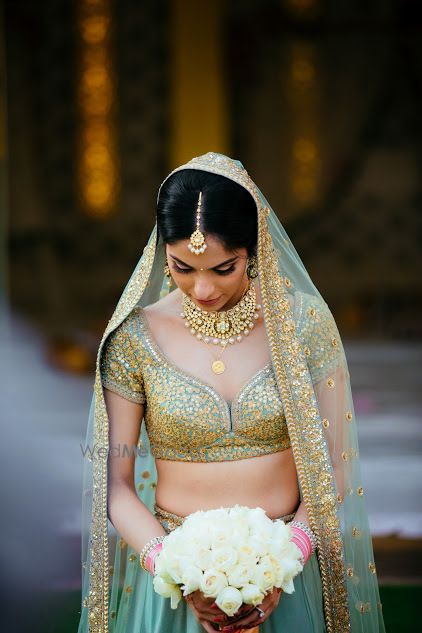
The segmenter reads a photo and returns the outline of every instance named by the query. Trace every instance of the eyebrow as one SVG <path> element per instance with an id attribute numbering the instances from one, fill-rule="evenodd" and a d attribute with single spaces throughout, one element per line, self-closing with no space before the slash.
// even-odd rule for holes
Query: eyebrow
<path id="1" fill-rule="evenodd" d="M 235 261 L 238 259 L 238 256 L 235 256 L 223 262 L 222 262 L 211 268 L 212 269 L 218 268 L 224 265 L 226 265 Z M 172 259 L 176 260 L 179 263 L 189 268 L 193 268 L 175 256 L 170 253 L 169 253 Z"/>

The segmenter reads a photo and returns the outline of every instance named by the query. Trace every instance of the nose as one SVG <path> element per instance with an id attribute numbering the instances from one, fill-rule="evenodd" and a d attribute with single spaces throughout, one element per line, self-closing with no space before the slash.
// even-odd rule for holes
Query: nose
<path id="1" fill-rule="evenodd" d="M 200 275 L 195 281 L 194 286 L 194 298 L 201 301 L 205 301 L 216 298 L 215 288 L 213 283 L 208 280 L 204 277 Z"/>

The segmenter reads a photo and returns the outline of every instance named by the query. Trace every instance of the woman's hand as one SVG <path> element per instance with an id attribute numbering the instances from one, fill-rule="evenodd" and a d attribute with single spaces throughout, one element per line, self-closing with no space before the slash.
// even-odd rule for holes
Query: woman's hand
<path id="1" fill-rule="evenodd" d="M 241 605 L 249 607 L 249 614 L 239 617 L 236 613 L 236 622 L 232 624 L 232 618 L 229 618 L 229 622 L 224 627 L 231 626 L 233 628 L 222 628 L 223 631 L 230 632 L 240 631 L 243 629 L 248 629 L 253 628 L 264 622 L 268 618 L 271 613 L 277 606 L 281 597 L 282 589 L 278 588 L 274 588 L 272 592 L 267 594 L 264 598 L 262 602 L 258 607 L 265 613 L 264 617 L 261 617 L 256 607 L 251 611 L 251 605 Z"/>
<path id="2" fill-rule="evenodd" d="M 203 627 L 208 633 L 215 633 L 216 630 L 223 630 L 223 627 L 234 624 L 239 618 L 243 618 L 247 614 L 252 613 L 252 605 L 242 605 L 236 613 L 236 616 L 230 617 L 225 614 L 215 603 L 215 599 L 205 597 L 202 591 L 198 590 L 189 594 L 185 599 L 197 619 Z M 237 626 L 231 630 L 241 630 Z M 254 613 L 259 614 L 254 609 Z"/>

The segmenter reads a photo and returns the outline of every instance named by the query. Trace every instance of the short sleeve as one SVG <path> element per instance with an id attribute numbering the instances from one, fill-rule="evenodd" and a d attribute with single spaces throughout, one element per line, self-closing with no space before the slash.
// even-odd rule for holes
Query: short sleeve
<path id="1" fill-rule="evenodd" d="M 104 344 L 102 351 L 100 365 L 101 377 L 102 385 L 108 389 L 135 403 L 143 404 L 146 400 L 142 375 L 140 359 L 140 354 L 136 352 L 136 348 L 132 344 L 130 331 L 124 321 L 109 335 Z"/>
<path id="2" fill-rule="evenodd" d="M 344 357 L 344 350 L 339 332 L 333 316 L 327 304 L 319 297 L 305 293 L 298 292 L 296 297 L 297 323 L 298 332 L 303 348 L 312 379 L 314 383 L 319 381 L 335 370 Z"/>

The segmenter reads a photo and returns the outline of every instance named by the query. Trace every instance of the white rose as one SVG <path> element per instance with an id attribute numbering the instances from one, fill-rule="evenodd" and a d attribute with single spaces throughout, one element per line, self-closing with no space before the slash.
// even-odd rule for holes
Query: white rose
<path id="1" fill-rule="evenodd" d="M 183 532 L 184 543 L 191 542 L 201 545 L 203 547 L 210 548 L 212 541 L 212 535 L 209 523 L 206 519 L 205 521 L 202 516 L 195 517 L 190 514 L 189 523 L 186 521 L 181 525 L 186 526 Z"/>
<path id="2" fill-rule="evenodd" d="M 192 561 L 194 561 L 195 565 L 201 569 L 201 570 L 205 570 L 212 566 L 211 564 L 212 560 L 212 554 L 211 550 L 207 547 L 197 544 L 193 543 L 189 551 L 190 557 Z"/>
<path id="3" fill-rule="evenodd" d="M 295 551 L 292 548 L 291 536 L 289 532 L 285 532 L 283 529 L 278 529 L 275 534 L 269 546 L 269 553 L 277 557 L 282 558 L 287 556 L 291 556 L 297 558 Z"/>
<path id="4" fill-rule="evenodd" d="M 284 558 L 289 558 L 294 559 L 299 561 L 302 557 L 302 553 L 301 551 L 296 544 L 290 541 L 286 545 L 283 550 L 284 556 L 281 557 Z"/>
<path id="5" fill-rule="evenodd" d="M 273 535 L 274 526 L 272 521 L 265 513 L 261 508 L 256 508 L 252 510 L 249 519 L 250 530 L 252 535 L 259 535 L 262 540 L 270 541 Z"/>
<path id="6" fill-rule="evenodd" d="M 177 548 L 178 549 L 183 548 L 184 542 L 184 535 L 182 529 L 179 527 L 169 533 L 165 538 L 163 542 L 163 549 L 171 549 L 172 551 Z"/>
<path id="7" fill-rule="evenodd" d="M 238 588 L 244 585 L 254 578 L 254 572 L 256 565 L 254 562 L 253 564 L 249 565 L 240 564 L 236 565 L 231 569 L 227 572 L 227 576 L 229 584 L 230 585 Z"/>
<path id="8" fill-rule="evenodd" d="M 212 559 L 211 566 L 219 571 L 226 572 L 236 564 L 238 556 L 235 548 L 228 546 L 220 546 L 212 549 L 211 555 Z"/>
<path id="9" fill-rule="evenodd" d="M 201 585 L 202 576 L 203 576 L 201 569 L 194 565 L 191 565 L 186 567 L 183 571 L 182 578 L 182 583 L 183 595 L 185 596 L 199 589 Z"/>
<path id="10" fill-rule="evenodd" d="M 219 523 L 212 526 L 211 529 L 211 534 L 212 542 L 214 547 L 218 547 L 232 545 L 234 539 L 233 530 L 231 526 L 226 523 Z"/>
<path id="11" fill-rule="evenodd" d="M 252 583 L 247 583 L 249 584 L 244 585 L 240 590 L 242 597 L 243 602 L 246 604 L 250 604 L 254 606 L 261 604 L 264 597 L 264 594 L 257 585 Z"/>
<path id="12" fill-rule="evenodd" d="M 248 514 L 250 509 L 246 507 L 236 505 L 230 509 L 229 515 L 232 522 L 233 528 L 235 532 L 235 537 L 237 542 L 243 541 L 248 539 L 250 530 L 249 525 L 249 519 Z"/>
<path id="13" fill-rule="evenodd" d="M 168 555 L 163 549 L 155 559 L 154 564 L 155 562 L 155 574 L 157 574 L 166 582 L 173 583 L 173 578 L 167 570 L 168 560 Z"/>
<path id="14" fill-rule="evenodd" d="M 278 519 L 273 522 L 273 539 L 282 542 L 286 542 L 290 540 L 291 536 L 291 527 L 287 524 L 285 524 L 283 520 Z"/>
<path id="15" fill-rule="evenodd" d="M 167 573 L 171 576 L 174 583 L 181 584 L 182 580 L 183 572 L 186 567 L 192 564 L 192 561 L 187 557 L 176 554 L 174 555 L 169 555 L 166 564 L 164 568 Z"/>
<path id="16" fill-rule="evenodd" d="M 271 546 L 271 539 L 265 539 L 262 535 L 258 534 L 252 534 L 249 539 L 248 544 L 257 554 L 261 557 L 266 555 Z"/>
<path id="17" fill-rule="evenodd" d="M 246 517 L 240 517 L 233 522 L 230 529 L 232 534 L 232 541 L 237 544 L 238 543 L 243 542 L 248 540 L 250 533 L 249 524 Z"/>
<path id="18" fill-rule="evenodd" d="M 170 583 L 165 582 L 161 577 L 156 575 L 153 579 L 153 585 L 156 592 L 166 598 L 171 598 L 171 608 L 176 609 L 182 595 L 180 588 L 176 584 Z"/>
<path id="19" fill-rule="evenodd" d="M 216 603 L 219 608 L 223 611 L 230 617 L 234 615 L 242 604 L 243 601 L 241 592 L 237 589 L 233 587 L 226 587 L 220 591 L 216 599 Z"/>
<path id="20" fill-rule="evenodd" d="M 222 589 L 228 585 L 227 578 L 225 574 L 217 570 L 211 568 L 205 571 L 202 577 L 201 582 L 200 588 L 204 595 L 208 597 L 216 597 Z"/>
<path id="21" fill-rule="evenodd" d="M 259 555 L 257 551 L 248 544 L 250 543 L 244 543 L 238 547 L 238 562 L 243 565 L 250 566 L 255 565 L 259 559 Z"/>
<path id="22" fill-rule="evenodd" d="M 256 567 L 254 571 L 252 583 L 253 582 L 258 585 L 259 588 L 264 592 L 271 590 L 275 586 L 276 576 L 275 570 L 268 557 L 264 557 Z"/>
<path id="23" fill-rule="evenodd" d="M 294 588 L 293 579 L 303 568 L 300 562 L 289 557 L 290 558 L 280 559 L 280 571 L 277 572 L 277 576 L 275 586 L 281 587 L 285 593 L 294 593 Z"/>

